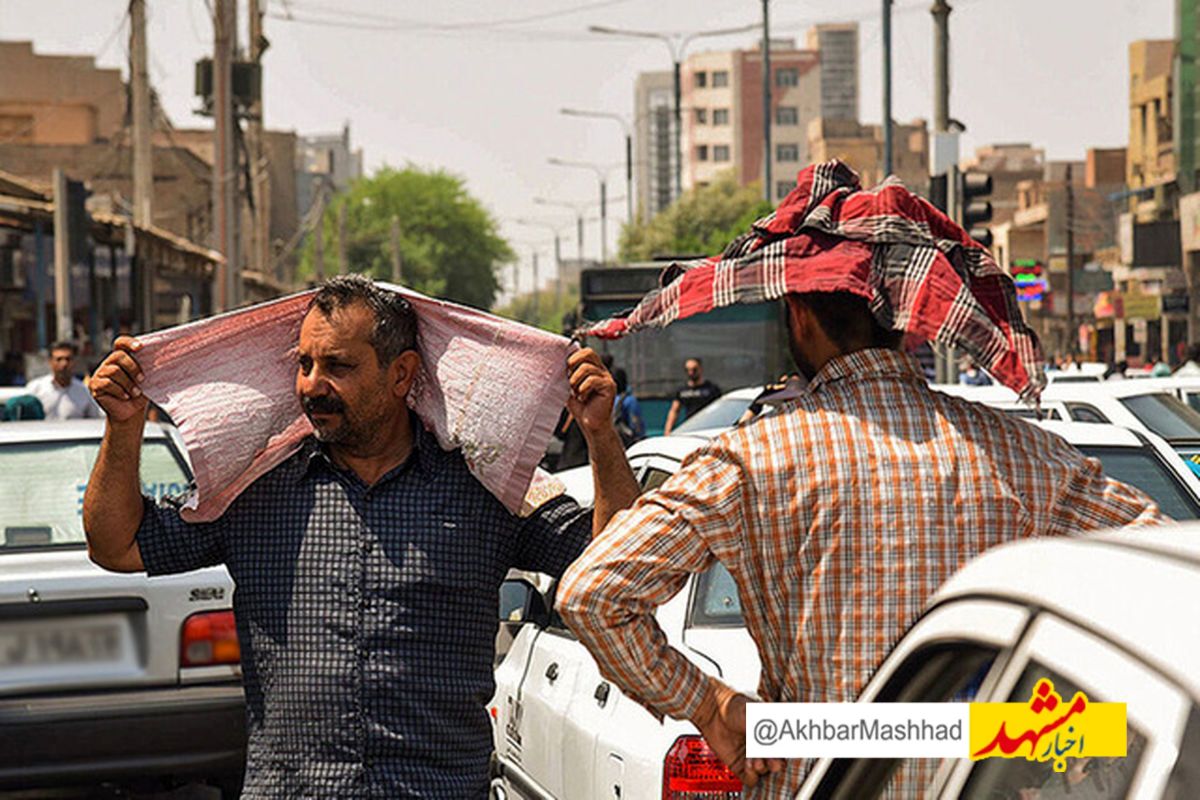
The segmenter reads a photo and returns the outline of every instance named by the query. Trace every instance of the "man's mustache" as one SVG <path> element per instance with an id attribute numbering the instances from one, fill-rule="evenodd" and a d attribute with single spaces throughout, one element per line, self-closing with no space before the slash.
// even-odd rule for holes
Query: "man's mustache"
<path id="1" fill-rule="evenodd" d="M 310 416 L 314 414 L 326 414 L 343 413 L 345 409 L 345 403 L 338 398 L 333 396 L 306 397 L 301 398 L 302 407 L 306 414 Z"/>

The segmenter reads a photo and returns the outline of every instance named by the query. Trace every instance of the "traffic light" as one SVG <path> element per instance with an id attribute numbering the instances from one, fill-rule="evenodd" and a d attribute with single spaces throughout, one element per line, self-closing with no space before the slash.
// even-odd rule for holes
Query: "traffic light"
<path id="1" fill-rule="evenodd" d="M 985 173 L 965 172 L 960 175 L 959 193 L 960 223 L 973 239 L 989 249 L 992 245 L 993 238 L 990 230 L 984 226 L 993 218 L 993 206 L 986 198 L 993 192 L 993 183 L 991 175 Z"/>

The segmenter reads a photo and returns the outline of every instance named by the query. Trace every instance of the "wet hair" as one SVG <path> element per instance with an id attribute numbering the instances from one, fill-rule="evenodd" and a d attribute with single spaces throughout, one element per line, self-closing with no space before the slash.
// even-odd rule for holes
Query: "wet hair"
<path id="1" fill-rule="evenodd" d="M 309 304 L 308 310 L 317 309 L 328 318 L 336 311 L 358 304 L 366 306 L 373 314 L 375 322 L 370 337 L 370 343 L 381 366 L 389 366 L 401 353 L 417 348 L 417 318 L 411 304 L 400 294 L 377 286 L 371 279 L 359 274 L 350 274 L 335 277 L 321 284 Z"/>
<path id="2" fill-rule="evenodd" d="M 842 352 L 847 352 L 867 348 L 883 348 L 899 350 L 903 337 L 903 332 L 889 329 L 879 323 L 865 298 L 850 292 L 811 292 L 790 295 L 796 298 L 813 313 L 824 332 Z"/>
<path id="3" fill-rule="evenodd" d="M 74 356 L 78 355 L 78 349 L 74 342 L 67 340 L 59 340 L 51 344 L 48 352 L 52 354 L 56 351 L 65 350 L 69 350 L 74 358 Z"/>

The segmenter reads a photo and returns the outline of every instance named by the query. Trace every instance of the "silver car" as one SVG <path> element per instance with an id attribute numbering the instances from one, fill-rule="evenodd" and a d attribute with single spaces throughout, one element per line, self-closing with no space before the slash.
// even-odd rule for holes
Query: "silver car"
<path id="1" fill-rule="evenodd" d="M 0 789 L 107 783 L 162 789 L 205 780 L 232 794 L 238 790 L 244 765 L 245 725 L 240 659 L 232 611 L 233 582 L 223 567 L 160 578 L 107 572 L 89 561 L 82 524 L 82 499 L 103 432 L 103 420 L 0 423 L 0 754 Z M 155 498 L 178 495 L 187 489 L 191 474 L 183 449 L 170 428 L 148 423 L 142 450 L 141 473 L 143 492 Z"/>

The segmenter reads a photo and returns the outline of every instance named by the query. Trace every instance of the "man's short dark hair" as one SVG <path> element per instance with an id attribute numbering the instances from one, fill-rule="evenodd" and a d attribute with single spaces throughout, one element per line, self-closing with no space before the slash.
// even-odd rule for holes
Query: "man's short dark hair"
<path id="1" fill-rule="evenodd" d="M 74 342 L 67 340 L 59 340 L 50 345 L 49 351 L 52 355 L 55 351 L 65 350 L 69 350 L 72 356 L 78 355 L 78 349 Z"/>
<path id="2" fill-rule="evenodd" d="M 868 348 L 882 348 L 898 350 L 903 338 L 903 333 L 883 326 L 879 323 L 865 298 L 850 292 L 812 292 L 794 294 L 813 314 L 827 336 L 844 352 Z"/>
<path id="3" fill-rule="evenodd" d="M 334 311 L 358 304 L 362 304 L 372 311 L 375 321 L 369 341 L 376 353 L 379 364 L 384 367 L 390 364 L 403 352 L 415 349 L 417 345 L 417 321 L 415 312 L 407 299 L 395 292 L 378 287 L 371 279 L 358 274 L 336 276 L 322 284 L 310 302 L 309 310 L 316 309 L 329 318 Z"/>

